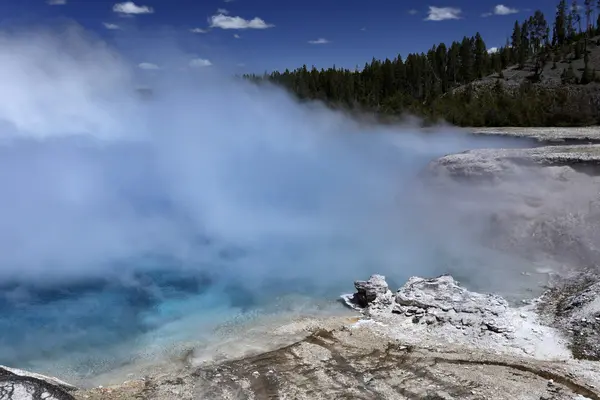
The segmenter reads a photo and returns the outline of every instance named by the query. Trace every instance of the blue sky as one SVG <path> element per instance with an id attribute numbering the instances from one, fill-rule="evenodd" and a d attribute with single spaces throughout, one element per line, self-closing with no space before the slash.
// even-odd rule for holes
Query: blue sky
<path id="1" fill-rule="evenodd" d="M 541 9 L 552 22 L 556 0 L 535 0 L 504 2 L 485 0 L 449 0 L 442 2 L 424 2 L 416 0 L 362 0 L 307 0 L 292 2 L 265 0 L 138 0 L 131 2 L 96 0 L 0 0 L 0 28 L 53 24 L 67 20 L 72 20 L 95 32 L 128 54 L 135 61 L 148 67 L 161 61 L 148 50 L 156 43 L 167 43 L 198 60 L 209 60 L 211 66 L 239 72 L 258 72 L 297 67 L 303 65 L 325 67 L 335 65 L 350 68 L 363 65 L 373 57 L 382 58 L 413 52 L 426 51 L 433 43 L 447 42 L 480 32 L 489 47 L 503 45 L 516 19 L 522 20 L 536 9 Z"/>

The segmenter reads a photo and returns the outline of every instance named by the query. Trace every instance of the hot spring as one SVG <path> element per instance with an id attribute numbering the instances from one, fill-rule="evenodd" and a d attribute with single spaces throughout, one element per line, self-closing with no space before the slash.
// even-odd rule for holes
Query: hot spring
<path id="1" fill-rule="evenodd" d="M 419 173 L 434 157 L 479 146 L 473 139 L 441 126 L 436 134 L 425 135 L 410 126 L 394 127 L 361 123 L 317 104 L 300 104 L 282 90 L 266 85 L 259 86 L 224 76 L 213 70 L 172 69 L 145 75 L 112 48 L 75 28 L 64 31 L 0 35 L 0 166 L 0 363 L 50 374 L 90 377 L 151 354 L 158 354 L 182 342 L 209 340 L 218 325 L 270 314 L 321 314 L 345 312 L 336 297 L 352 290 L 352 282 L 375 273 L 385 274 L 394 286 L 412 275 L 432 275 L 453 269 L 484 286 L 496 280 L 484 266 L 507 264 L 470 244 L 468 228 L 449 224 L 442 216 L 444 202 L 421 185 Z M 151 98 L 141 98 L 135 91 L 142 81 L 155 90 Z"/>

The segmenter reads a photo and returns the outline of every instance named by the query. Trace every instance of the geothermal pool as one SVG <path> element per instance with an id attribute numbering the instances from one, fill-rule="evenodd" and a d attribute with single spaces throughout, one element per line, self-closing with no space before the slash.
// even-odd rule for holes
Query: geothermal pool
<path id="1" fill-rule="evenodd" d="M 318 104 L 300 104 L 282 89 L 225 78 L 214 71 L 167 70 L 143 75 L 102 41 L 97 42 L 77 29 L 0 36 L 0 87 L 0 146 L 0 364 L 57 375 L 73 381 L 89 379 L 115 369 L 170 355 L 189 345 L 201 347 L 219 338 L 224 326 L 243 326 L 304 315 L 327 315 L 347 312 L 335 299 L 352 290 L 352 282 L 375 273 L 385 274 L 394 287 L 412 275 L 432 275 L 451 272 L 477 289 L 493 288 L 509 270 L 522 271 L 517 262 L 472 246 L 478 231 L 456 223 L 445 196 L 422 186 L 420 173 L 433 158 L 475 147 L 515 145 L 503 139 L 472 138 L 445 126 L 426 134 L 411 126 L 380 126 L 357 121 Z M 157 89 L 150 98 L 141 99 L 134 93 L 140 83 Z M 160 53 L 153 42 L 152 54 Z"/>
<path id="2" fill-rule="evenodd" d="M 410 275 L 420 273 L 400 260 L 394 268 L 381 264 L 364 265 L 361 272 L 355 267 L 346 274 L 340 271 L 332 276 L 323 275 L 324 282 L 315 281 L 308 277 L 293 279 L 272 279 L 246 286 L 243 281 L 227 275 L 211 274 L 209 266 L 198 266 L 194 270 L 166 264 L 163 269 L 131 271 L 125 279 L 114 276 L 103 279 L 32 286 L 4 286 L 0 306 L 0 360 L 4 364 L 62 377 L 82 386 L 120 382 L 125 375 L 121 371 L 136 374 L 146 366 L 174 359 L 190 349 L 209 349 L 224 340 L 235 340 L 252 328 L 259 328 L 258 338 L 253 339 L 253 347 L 267 349 L 276 344 L 269 336 L 269 325 L 275 327 L 299 318 L 336 316 L 353 314 L 338 301 L 338 294 L 353 291 L 352 283 L 355 278 L 365 278 L 372 273 L 386 270 L 392 288 L 397 287 Z M 494 270 L 461 277 L 465 285 L 483 290 L 501 289 L 494 276 L 519 276 L 519 269 L 500 271 L 497 263 Z M 421 266 L 430 275 L 446 272 L 432 261 Z M 220 355 L 207 350 L 201 357 L 215 360 Z M 533 279 L 526 283 L 520 276 L 523 290 L 534 285 Z M 455 265 L 457 273 L 468 267 Z M 240 343 L 239 355 L 246 344 Z M 482 259 L 477 264 L 486 267 Z"/>
<path id="3" fill-rule="evenodd" d="M 328 315 L 348 312 L 337 301 L 339 294 L 353 291 L 352 282 L 375 273 L 385 274 L 392 286 L 400 286 L 410 275 L 432 275 L 451 272 L 475 289 L 493 289 L 506 280 L 506 274 L 523 270 L 516 261 L 473 245 L 479 231 L 456 221 L 445 196 L 422 186 L 420 173 L 433 158 L 471 148 L 515 145 L 506 139 L 476 139 L 442 126 L 427 134 L 412 126 L 381 126 L 351 119 L 318 103 L 302 104 L 283 90 L 219 75 L 219 68 L 190 69 L 176 65 L 190 53 L 178 55 L 172 44 L 163 52 L 152 38 L 150 56 L 164 56 L 165 70 L 142 71 L 103 40 L 93 38 L 79 27 L 21 33 L 8 31 L 0 37 L 0 217 L 0 364 L 56 375 L 74 383 L 89 381 L 103 373 L 169 356 L 189 346 L 203 348 L 231 327 L 245 327 L 306 315 Z M 153 88 L 153 95 L 142 99 L 135 92 L 140 86 Z"/>
<path id="4" fill-rule="evenodd" d="M 343 315 L 349 312 L 337 301 L 339 294 L 353 291 L 352 282 L 378 272 L 387 276 L 392 287 L 398 287 L 411 275 L 433 275 L 450 272 L 474 289 L 497 290 L 507 273 L 517 275 L 524 268 L 510 259 L 472 246 L 468 233 L 434 216 L 440 200 L 422 188 L 417 177 L 430 160 L 448 150 L 464 147 L 463 138 L 440 148 L 406 131 L 403 141 L 384 133 L 325 141 L 307 149 L 259 148 L 256 143 L 218 148 L 219 157 L 199 161 L 185 151 L 166 151 L 149 140 L 139 142 L 113 141 L 107 143 L 88 138 L 14 139 L 0 146 L 0 185 L 5 191 L 0 200 L 0 276 L 0 363 L 63 377 L 81 386 L 113 371 L 162 360 L 190 348 L 200 348 L 219 341 L 224 326 L 240 328 L 307 316 Z"/>
<path id="5" fill-rule="evenodd" d="M 74 383 L 85 385 L 96 380 L 98 376 L 112 377 L 111 372 L 126 369 L 130 372 L 137 372 L 139 366 L 160 362 L 180 355 L 184 350 L 217 344 L 223 339 L 223 329 L 228 329 L 230 339 L 236 330 L 275 320 L 286 321 L 302 316 L 343 315 L 347 312 L 341 304 L 323 295 L 322 290 L 313 291 L 308 283 L 303 287 L 302 282 L 273 282 L 278 287 L 271 287 L 266 283 L 261 295 L 255 288 L 245 288 L 241 282 L 221 281 L 216 277 L 197 272 L 179 270 L 166 266 L 163 270 L 133 272 L 126 282 L 115 279 L 100 279 L 47 286 L 3 288 L 3 297 L 0 306 L 0 328 L 3 332 L 0 341 L 0 358 L 4 364 L 68 378 Z M 268 347 L 268 338 L 261 344 Z M 209 359 L 217 354 L 205 354 Z"/>

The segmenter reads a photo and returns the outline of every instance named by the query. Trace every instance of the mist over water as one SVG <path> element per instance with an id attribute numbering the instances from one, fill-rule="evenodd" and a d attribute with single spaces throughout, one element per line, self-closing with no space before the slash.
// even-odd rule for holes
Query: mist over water
<path id="1" fill-rule="evenodd" d="M 380 272 L 398 284 L 412 274 L 427 275 L 445 272 L 447 254 L 465 259 L 462 230 L 438 220 L 431 203 L 437 201 L 420 183 L 418 173 L 436 156 L 479 146 L 473 140 L 440 126 L 438 134 L 424 135 L 411 127 L 364 125 L 318 104 L 301 105 L 279 88 L 254 85 L 219 74 L 217 67 L 199 69 L 177 68 L 144 75 L 113 49 L 76 28 L 0 36 L 0 291 L 0 363 L 20 367 L 71 363 L 82 374 L 93 373 L 149 350 L 152 340 L 165 346 L 177 340 L 204 337 L 217 323 L 280 303 L 289 295 L 303 295 L 318 301 L 331 300 L 352 289 L 352 281 Z M 141 98 L 135 90 L 142 83 L 155 89 L 151 99 Z M 185 319 L 187 332 L 168 326 Z M 480 257 L 475 250 L 468 257 Z"/>

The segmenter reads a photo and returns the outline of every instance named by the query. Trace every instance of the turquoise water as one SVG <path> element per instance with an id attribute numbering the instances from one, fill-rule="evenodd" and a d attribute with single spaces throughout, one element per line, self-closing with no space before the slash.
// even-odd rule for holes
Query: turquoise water
<path id="1" fill-rule="evenodd" d="M 212 341 L 217 327 L 266 315 L 309 313 L 335 309 L 339 294 L 353 291 L 352 282 L 375 273 L 385 274 L 396 287 L 411 275 L 432 275 L 453 270 L 483 283 L 499 280 L 484 266 L 489 254 L 474 252 L 472 240 L 478 236 L 447 213 L 449 197 L 422 186 L 420 172 L 436 157 L 480 146 L 505 145 L 505 140 L 474 139 L 443 127 L 428 135 L 410 126 L 367 125 L 317 103 L 301 104 L 279 89 L 218 76 L 221 69 L 181 70 L 174 66 L 190 55 L 171 46 L 163 55 L 166 69 L 145 74 L 103 41 L 98 42 L 77 28 L 5 34 L 0 54 L 5 54 L 0 81 L 5 96 L 0 106 L 0 363 L 60 375 L 91 377 L 147 356 L 176 349 L 179 343 Z M 139 85 L 153 88 L 153 96 L 143 100 L 133 94 Z M 163 54 L 153 38 L 151 56 Z"/>
<path id="2" fill-rule="evenodd" d="M 5 210 L 0 221 L 0 364 L 46 372 L 69 371 L 75 376 L 93 376 L 169 348 L 181 342 L 209 340 L 218 325 L 294 308 L 293 295 L 307 299 L 304 313 L 318 312 L 321 302 L 329 302 L 328 312 L 336 308 L 338 295 L 353 291 L 352 282 L 378 272 L 389 277 L 392 286 L 398 286 L 411 275 L 431 275 L 447 272 L 449 253 L 461 259 L 455 270 L 475 261 L 466 260 L 460 231 L 431 217 L 442 209 L 443 198 L 423 191 L 419 183 L 418 173 L 435 157 L 473 145 L 464 137 L 434 141 L 407 134 L 366 134 L 310 136 L 301 147 L 290 146 L 289 139 L 265 143 L 261 138 L 218 145 L 218 137 L 203 138 L 214 150 L 209 153 L 197 142 L 197 153 L 186 154 L 185 143 L 173 151 L 165 151 L 160 140 L 100 142 L 89 138 L 67 137 L 42 140 L 16 139 L 0 147 L 0 209 Z"/>
<path id="3" fill-rule="evenodd" d="M 36 285 L 5 285 L 0 304 L 0 358 L 3 364 L 33 369 L 56 361 L 71 364 L 62 366 L 86 375 L 104 372 L 120 364 L 130 362 L 145 353 L 151 353 L 153 343 L 165 348 L 180 341 L 201 339 L 221 324 L 231 320 L 252 318 L 257 310 L 267 307 L 276 297 L 293 293 L 325 298 L 325 287 L 313 291 L 309 282 L 293 281 L 268 282 L 249 288 L 233 278 L 202 272 L 165 265 L 164 269 L 133 271 L 126 281 L 118 277 L 74 282 L 54 283 L 50 286 Z M 128 349 L 122 353 L 124 343 Z"/>

